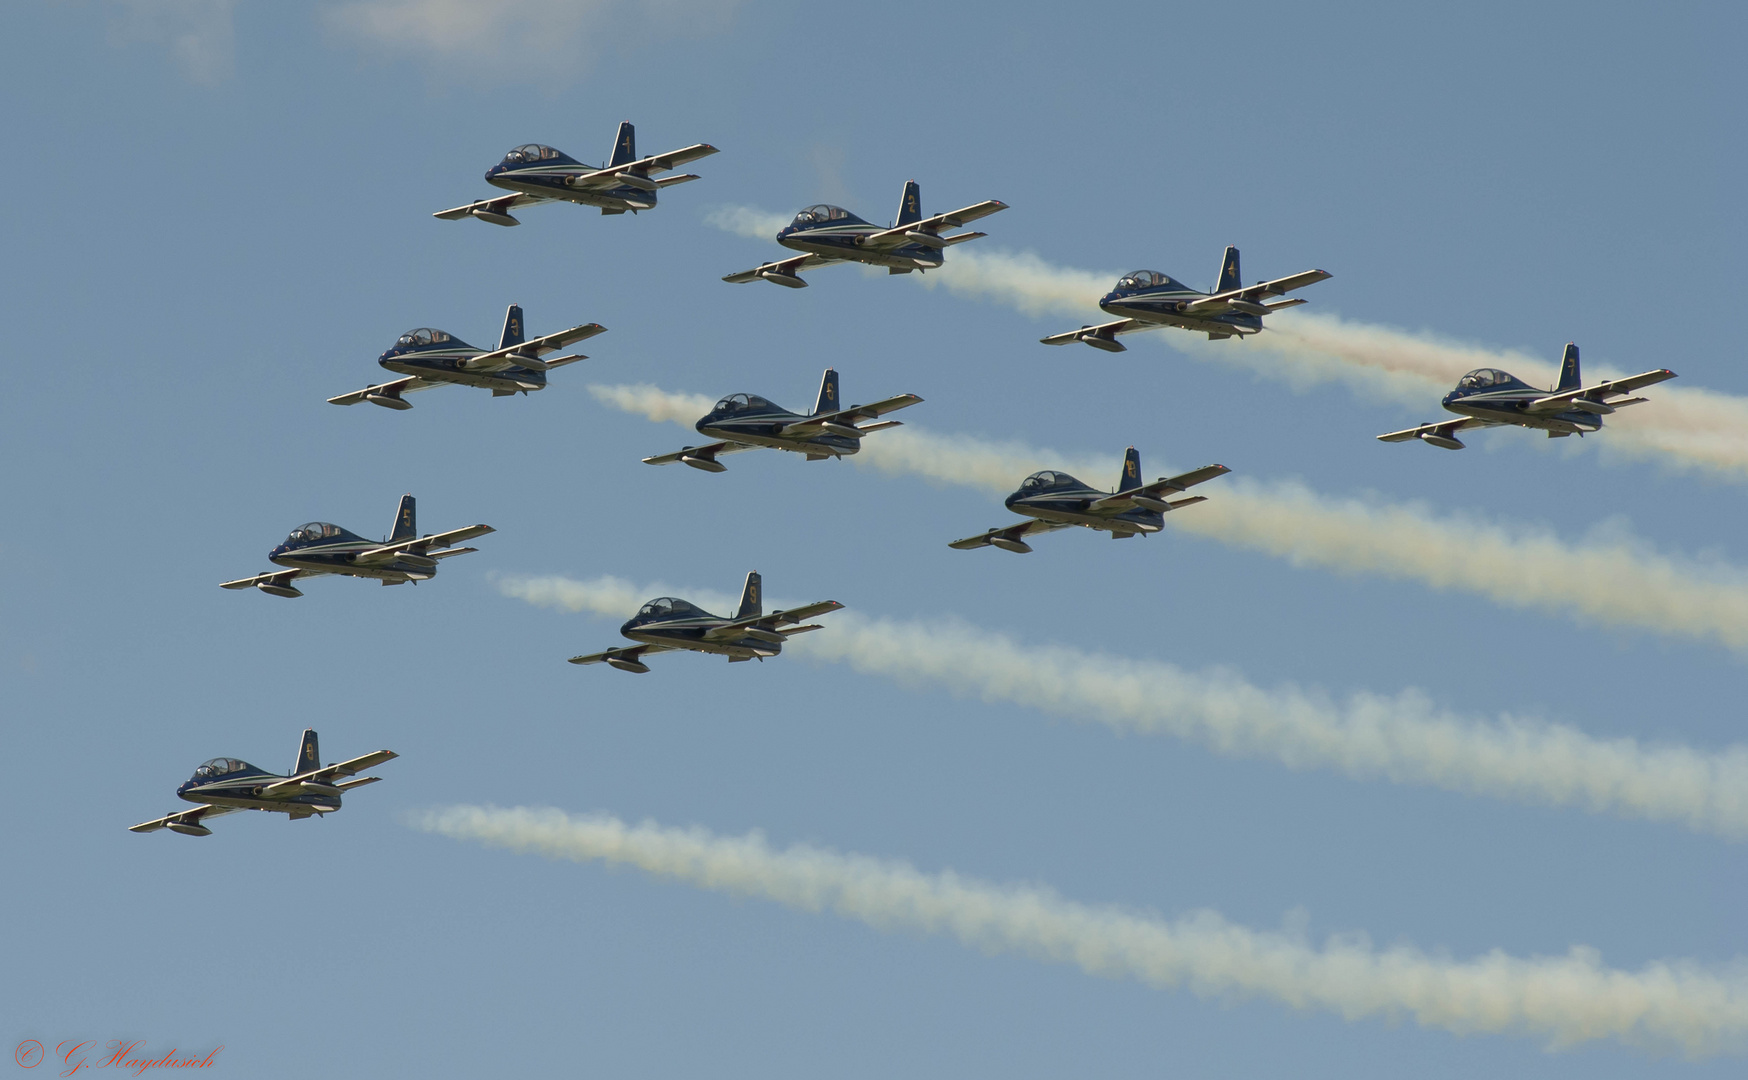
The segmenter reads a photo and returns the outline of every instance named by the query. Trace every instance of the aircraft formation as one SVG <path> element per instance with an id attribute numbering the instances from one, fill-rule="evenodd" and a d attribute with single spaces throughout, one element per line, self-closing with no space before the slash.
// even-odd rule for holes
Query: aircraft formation
<path id="1" fill-rule="evenodd" d="M 507 228 L 521 224 L 511 211 L 553 202 L 595 207 L 605 216 L 655 209 L 662 190 L 701 178 L 693 173 L 659 176 L 719 151 L 705 142 L 640 159 L 631 122 L 623 122 L 606 165 L 593 168 L 545 144 L 520 144 L 484 174 L 486 183 L 509 192 L 434 213 L 441 220 L 472 218 Z M 776 234 L 778 245 L 802 253 L 724 276 L 728 283 L 769 282 L 797 290 L 808 286 L 800 272 L 843 262 L 885 267 L 890 274 L 921 273 L 944 266 L 949 248 L 987 234 L 953 231 L 1009 208 L 998 200 L 983 200 L 944 214 L 924 216 L 919 185 L 907 181 L 893 224 L 884 228 L 829 203 L 808 206 Z M 1212 292 L 1202 292 L 1165 273 L 1145 269 L 1125 274 L 1097 304 L 1115 320 L 1041 338 L 1048 346 L 1079 342 L 1114 354 L 1126 351 L 1120 335 L 1171 327 L 1221 340 L 1261 334 L 1269 314 L 1308 302 L 1285 295 L 1332 277 L 1319 268 L 1244 286 L 1237 247 L 1226 248 Z M 510 304 L 495 348 L 482 349 L 434 327 L 411 329 L 378 357 L 380 367 L 400 377 L 327 399 L 338 406 L 367 402 L 392 410 L 412 409 L 407 393 L 448 385 L 490 390 L 494 398 L 545 390 L 551 370 L 589 358 L 581 354 L 549 355 L 607 331 L 594 321 L 528 339 L 521 306 Z M 1160 532 L 1167 514 L 1207 500 L 1187 490 L 1232 471 L 1220 464 L 1145 481 L 1138 451 L 1129 446 L 1116 487 L 1102 491 L 1060 470 L 1043 470 L 1025 478 L 1004 504 L 1024 520 L 949 543 L 956 550 L 992 547 L 1019 554 L 1032 552 L 1028 537 L 1078 526 L 1122 539 Z M 866 436 L 902 424 L 885 416 L 923 401 L 909 392 L 845 408 L 836 369 L 826 369 L 811 412 L 794 413 L 755 393 L 728 394 L 694 425 L 709 442 L 641 459 L 652 466 L 680 463 L 705 472 L 726 472 L 721 456 L 763 448 L 796 453 L 813 462 L 856 454 Z M 1585 387 L 1576 344 L 1567 344 L 1558 386 L 1543 392 L 1502 371 L 1483 367 L 1465 375 L 1441 404 L 1458 418 L 1376 436 L 1386 442 L 1420 441 L 1446 449 L 1464 448 L 1455 433 L 1474 427 L 1513 425 L 1545 430 L 1550 438 L 1598 432 L 1608 414 L 1647 401 L 1635 392 L 1676 376 L 1664 368 Z M 300 526 L 266 555 L 279 569 L 221 583 L 226 590 L 250 589 L 286 599 L 304 596 L 294 582 L 324 574 L 374 579 L 386 586 L 431 580 L 444 559 L 479 550 L 458 545 L 496 530 L 484 523 L 421 535 L 413 495 L 403 495 L 389 533 L 379 542 L 319 520 Z M 777 657 L 790 636 L 823 628 L 811 620 L 845 607 L 835 599 L 764 613 L 761 575 L 749 572 L 735 614 L 721 617 L 675 596 L 650 599 L 620 630 L 633 644 L 569 658 L 569 662 L 648 674 L 647 655 L 678 650 L 721 656 L 731 663 Z M 264 810 L 298 820 L 338 811 L 344 792 L 380 779 L 357 774 L 398 756 L 386 749 L 323 767 L 315 731 L 305 730 L 292 772 L 277 775 L 232 757 L 210 758 L 175 793 L 196 806 L 130 827 L 134 831 L 211 835 L 205 819 L 242 810 Z"/>

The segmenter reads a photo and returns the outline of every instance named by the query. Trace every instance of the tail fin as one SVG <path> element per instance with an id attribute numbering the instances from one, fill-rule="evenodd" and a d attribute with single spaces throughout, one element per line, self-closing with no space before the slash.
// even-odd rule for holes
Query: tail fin
<path id="1" fill-rule="evenodd" d="M 628 163 L 636 160 L 634 126 L 630 121 L 620 123 L 616 137 L 615 146 L 607 167 L 610 168 Z"/>
<path id="2" fill-rule="evenodd" d="M 1228 246 L 1225 250 L 1220 273 L 1214 292 L 1218 293 L 1241 288 L 1240 259 L 1239 250 L 1233 246 Z"/>
<path id="3" fill-rule="evenodd" d="M 835 412 L 841 409 L 839 391 L 839 376 L 835 369 L 827 368 L 824 373 L 815 406 L 812 415 L 820 415 Z"/>
<path id="4" fill-rule="evenodd" d="M 508 309 L 498 348 L 503 349 L 523 344 L 525 340 L 523 313 L 519 305 L 511 304 Z"/>
<path id="5" fill-rule="evenodd" d="M 1555 392 L 1561 392 L 1582 388 L 1579 347 L 1574 343 L 1568 343 L 1565 347 L 1558 386 Z"/>
<path id="6" fill-rule="evenodd" d="M 306 729 L 303 733 L 298 757 L 289 775 L 294 776 L 320 768 L 320 758 L 317 732 L 313 729 Z"/>
<path id="7" fill-rule="evenodd" d="M 404 494 L 400 502 L 389 541 L 391 543 L 413 538 L 417 536 L 416 519 L 416 501 L 414 495 Z"/>
<path id="8" fill-rule="evenodd" d="M 922 217 L 920 206 L 920 188 L 914 180 L 908 180 L 904 186 L 900 207 L 894 227 L 900 227 L 920 221 Z"/>
<path id="9" fill-rule="evenodd" d="M 1118 493 L 1142 486 L 1139 455 L 1137 449 L 1131 446 L 1126 451 L 1123 472 L 1117 488 Z"/>
<path id="10" fill-rule="evenodd" d="M 748 573 L 738 608 L 734 618 L 741 619 L 762 615 L 761 576 L 756 570 Z"/>

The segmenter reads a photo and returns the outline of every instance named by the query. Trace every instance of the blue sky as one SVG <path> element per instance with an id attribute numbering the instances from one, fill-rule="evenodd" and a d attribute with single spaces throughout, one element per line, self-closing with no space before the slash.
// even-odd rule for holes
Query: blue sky
<path id="1" fill-rule="evenodd" d="M 1500 796 L 1106 726 L 934 675 L 869 672 L 800 649 L 766 665 L 660 656 L 644 678 L 561 662 L 615 642 L 617 619 L 507 596 L 506 582 L 542 575 L 730 593 L 756 567 L 773 598 L 842 600 L 857 618 L 960 624 L 1029 647 L 1206 672 L 1333 701 L 1418 690 L 1439 710 L 1486 724 L 1505 714 L 1724 761 L 1739 742 L 1744 471 L 1673 454 L 1608 452 L 1609 430 L 1577 448 L 1511 432 L 1478 432 L 1462 454 L 1371 439 L 1439 413 L 1372 387 L 1364 365 L 1322 382 L 1159 333 L 1119 356 L 1035 343 L 1076 316 L 838 267 L 801 292 L 718 280 L 781 250 L 709 223 L 725 207 L 783 214 L 824 199 L 885 222 L 910 177 L 933 212 L 993 197 L 1011 204 L 965 252 L 1099 272 L 1151 267 L 1204 286 L 1234 243 L 1252 280 L 1320 266 L 1336 276 L 1301 295 L 1344 325 L 1553 361 L 1569 339 L 1599 368 L 1667 368 L 1728 411 L 1748 395 L 1741 340 L 1742 13 L 1724 4 L 1657 12 L 1601 5 L 1230 8 L 507 2 L 459 10 L 429 0 L 27 3 L 0 11 L 7 124 L 1 305 L 17 371 L 0 403 L 9 527 L 0 542 L 0 717 L 6 737 L 6 1035 L 210 1049 L 234 1075 L 461 1075 L 1212 1076 L 1735 1076 L 1743 1039 L 1702 1060 L 1606 1037 L 1550 1052 L 1545 1032 L 1453 1032 L 1219 988 L 1210 996 L 704 888 L 661 874 L 548 859 L 419 831 L 419 814 L 458 803 L 556 808 L 862 854 L 1169 921 L 1209 909 L 1235 925 L 1451 956 L 1554 957 L 1586 945 L 1611 969 L 1690 963 L 1744 997 L 1741 836 L 1540 797 Z M 832 365 L 850 402 L 915 392 L 910 428 L 1103 460 L 1102 485 L 1133 443 L 1148 470 L 1227 463 L 1199 514 L 1274 485 L 1501 530 L 1528 603 L 1434 573 L 1409 550 L 1315 559 L 1192 525 L 1134 544 L 1057 533 L 1024 558 L 945 545 L 1006 519 L 991 489 L 899 471 L 743 454 L 720 476 L 640 464 L 686 432 L 603 404 L 586 387 L 642 383 L 712 397 L 744 389 L 801 407 Z M 479 176 L 511 146 L 536 140 L 597 161 L 629 118 L 646 153 L 706 141 L 722 148 L 651 214 L 610 218 L 570 207 L 533 208 L 512 231 L 428 215 L 492 191 Z M 541 394 L 512 400 L 437 389 L 405 414 L 323 403 L 378 377 L 374 356 L 415 325 L 487 341 L 514 300 L 536 333 L 593 320 L 610 327 Z M 387 746 L 403 755 L 330 821 L 226 817 L 204 841 L 124 829 L 175 807 L 174 786 L 220 753 L 282 770 L 310 725 L 331 761 Z M 487 521 L 499 530 L 417 589 L 322 579 L 293 603 L 214 587 L 257 570 L 289 528 L 315 518 L 378 536 L 408 490 L 428 531 Z M 1649 618 L 1631 600 L 1661 566 L 1716 610 Z M 1657 387 L 1645 412 L 1687 401 Z"/>

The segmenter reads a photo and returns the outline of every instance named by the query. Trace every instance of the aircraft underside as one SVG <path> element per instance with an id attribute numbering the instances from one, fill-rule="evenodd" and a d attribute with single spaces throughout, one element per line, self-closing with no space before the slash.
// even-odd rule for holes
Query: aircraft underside
<path id="1" fill-rule="evenodd" d="M 296 818 L 318 815 L 338 810 L 340 806 L 336 800 L 332 805 L 281 800 L 269 800 L 241 797 L 230 797 L 211 795 L 195 800 L 186 800 L 202 805 L 240 809 L 284 813 Z M 265 778 L 266 782 L 282 778 Z"/>
<path id="2" fill-rule="evenodd" d="M 411 569 L 390 564 L 382 566 L 337 565 L 329 563 L 306 562 L 282 557 L 272 560 L 279 565 L 315 573 L 342 575 L 382 580 L 397 584 L 412 580 L 427 580 L 434 575 L 434 570 Z"/>
<path id="3" fill-rule="evenodd" d="M 715 439 L 804 454 L 810 457 L 834 457 L 852 455 L 859 452 L 859 441 L 840 438 L 833 442 L 787 439 L 734 431 L 727 429 L 708 428 L 701 433 Z"/>
<path id="4" fill-rule="evenodd" d="M 1066 511 L 1015 507 L 1015 512 L 1055 524 L 1086 527 L 1100 531 L 1128 534 L 1157 532 L 1162 530 L 1161 524 L 1118 517 L 1077 513 Z"/>
<path id="5" fill-rule="evenodd" d="M 1584 414 L 1574 415 L 1569 413 L 1540 416 L 1522 413 L 1514 410 L 1498 410 L 1457 405 L 1449 408 L 1452 412 L 1501 425 L 1515 425 L 1564 435 L 1592 433 L 1601 430 L 1602 422 L 1600 418 Z"/>
<path id="6" fill-rule="evenodd" d="M 625 635 L 640 642 L 730 657 L 741 660 L 778 656 L 781 650 L 781 645 L 763 643 L 753 644 L 746 639 L 729 642 L 714 642 L 692 637 L 671 637 L 655 634 L 641 634 L 634 631 Z"/>
<path id="7" fill-rule="evenodd" d="M 449 368 L 434 368 L 391 361 L 383 366 L 398 373 L 429 380 L 494 390 L 513 392 L 536 391 L 544 388 L 544 384 L 532 381 L 526 376 L 519 378 L 505 371 L 487 373 L 462 371 Z"/>
<path id="8" fill-rule="evenodd" d="M 1120 305 L 1113 305 L 1108 309 L 1112 313 L 1143 322 L 1172 327 L 1219 336 L 1245 336 L 1261 332 L 1261 328 L 1219 320 L 1205 319 L 1147 309 L 1126 309 Z"/>
<path id="9" fill-rule="evenodd" d="M 943 264 L 942 257 L 938 254 L 932 256 L 923 254 L 923 249 L 913 247 L 901 248 L 885 252 L 865 250 L 851 246 L 784 240 L 783 246 L 808 253 L 839 260 L 852 261 L 902 270 L 939 268 Z"/>
<path id="10" fill-rule="evenodd" d="M 593 192 L 586 189 L 561 188 L 542 184 L 533 184 L 493 179 L 488 182 L 495 186 L 545 200 L 564 201 L 618 211 L 652 209 L 656 204 L 653 197 L 636 200 L 603 192 Z"/>

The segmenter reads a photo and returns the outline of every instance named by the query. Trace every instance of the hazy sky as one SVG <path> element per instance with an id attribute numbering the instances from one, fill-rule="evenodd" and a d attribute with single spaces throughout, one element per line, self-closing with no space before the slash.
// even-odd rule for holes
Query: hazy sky
<path id="1" fill-rule="evenodd" d="M 809 1077 L 1731 1077 L 1748 1053 L 1748 755 L 1738 701 L 1748 652 L 1748 381 L 1742 341 L 1743 13 L 1735 6 L 1522 5 L 1273 7 L 358 0 L 302 5 L 233 0 L 29 0 L 0 8 L 4 316 L 14 375 L 0 395 L 0 611 L 5 1045 L 89 1040 L 218 1054 L 217 1075 Z M 1593 439 L 1481 430 L 1461 454 L 1371 437 L 1439 416 L 1442 387 L 1484 363 L 1542 382 L 1571 340 L 1591 373 L 1670 367 L 1680 376 Z M 823 268 L 804 292 L 718 279 L 780 255 L 768 220 L 828 200 L 884 225 L 913 177 L 929 213 L 996 197 L 1011 205 L 926 279 Z M 1142 266 L 1208 287 L 1227 243 L 1242 248 L 1246 280 L 1330 270 L 1265 342 L 1138 334 L 1120 356 L 1036 339 L 1099 318 L 1097 294 Z M 708 141 L 722 150 L 641 216 L 536 206 L 515 230 L 429 215 L 494 191 L 480 176 L 512 146 L 536 140 L 595 163 L 628 118 L 645 154 Z M 748 390 L 802 410 L 831 365 L 847 402 L 922 395 L 854 464 L 739 454 L 721 476 L 638 461 L 686 443 L 693 401 Z M 658 655 L 644 677 L 562 661 L 618 643 L 619 610 L 664 591 L 724 605 L 753 568 L 777 604 L 836 598 L 849 607 L 772 663 Z M 945 545 L 1011 519 L 999 500 L 1036 466 L 1110 485 L 1130 444 L 1150 477 L 1218 461 L 1233 468 L 1156 538 L 1051 533 L 1028 556 Z M 610 329 L 529 398 L 439 388 L 402 413 L 323 401 L 384 377 L 374 358 L 412 326 L 491 344 L 512 301 L 535 334 L 596 320 Z M 499 530 L 418 588 L 319 578 L 299 601 L 220 591 L 305 520 L 380 536 L 410 490 L 427 532 L 486 522 Z M 234 814 L 203 840 L 125 827 L 180 807 L 173 789 L 215 754 L 286 770 L 308 726 L 330 762 L 386 747 L 401 754 L 329 821 Z"/>

